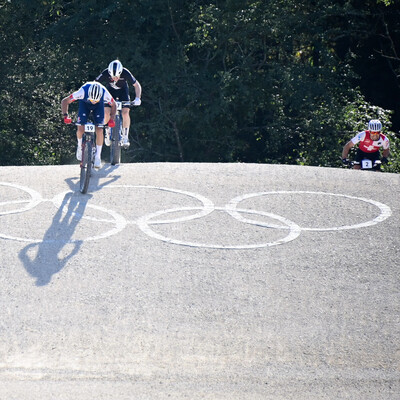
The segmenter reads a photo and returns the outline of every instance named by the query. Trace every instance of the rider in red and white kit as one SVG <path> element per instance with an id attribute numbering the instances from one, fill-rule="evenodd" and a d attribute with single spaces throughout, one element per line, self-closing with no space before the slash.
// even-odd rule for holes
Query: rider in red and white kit
<path id="1" fill-rule="evenodd" d="M 342 161 L 345 165 L 349 163 L 348 154 L 351 148 L 358 144 L 359 146 L 357 150 L 356 156 L 354 164 L 354 169 L 362 169 L 360 164 L 362 159 L 367 158 L 373 162 L 380 159 L 380 149 L 383 149 L 381 163 L 387 163 L 390 151 L 389 147 L 390 147 L 389 139 L 381 133 L 382 125 L 379 120 L 370 120 L 368 124 L 368 130 L 360 132 L 345 145 L 342 152 Z"/>

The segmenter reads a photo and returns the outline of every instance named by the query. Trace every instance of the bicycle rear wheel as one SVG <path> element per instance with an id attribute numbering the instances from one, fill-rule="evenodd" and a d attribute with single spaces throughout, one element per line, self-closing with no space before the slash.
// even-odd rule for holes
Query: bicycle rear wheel
<path id="1" fill-rule="evenodd" d="M 115 121 L 115 126 L 112 130 L 111 135 L 112 139 L 111 137 L 110 161 L 111 165 L 115 165 L 120 163 L 121 159 L 121 155 L 120 136 L 121 138 L 120 132 L 122 128 L 121 124 L 122 124 L 121 118 L 120 115 L 117 115 Z"/>
<path id="2" fill-rule="evenodd" d="M 84 194 L 87 193 L 88 188 L 91 174 L 92 162 L 92 143 L 89 141 L 83 143 L 82 147 L 83 151 L 82 157 L 80 177 L 80 192 Z"/>

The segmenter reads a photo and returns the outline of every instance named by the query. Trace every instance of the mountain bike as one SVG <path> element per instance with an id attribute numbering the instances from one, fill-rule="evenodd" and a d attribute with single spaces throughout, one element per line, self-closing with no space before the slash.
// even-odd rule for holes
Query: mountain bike
<path id="1" fill-rule="evenodd" d="M 129 146 L 124 146 L 122 136 L 123 123 L 121 111 L 122 110 L 122 106 L 127 105 L 131 106 L 134 105 L 134 101 L 116 101 L 117 108 L 117 112 L 115 118 L 115 127 L 110 128 L 110 161 L 111 165 L 115 165 L 121 163 L 121 148 L 127 149 Z"/>

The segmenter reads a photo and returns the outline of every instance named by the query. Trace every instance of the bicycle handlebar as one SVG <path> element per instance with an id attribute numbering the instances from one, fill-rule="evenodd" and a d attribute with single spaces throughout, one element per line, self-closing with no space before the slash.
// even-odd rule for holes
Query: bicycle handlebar
<path id="1" fill-rule="evenodd" d="M 115 99 L 113 100 L 117 103 L 120 103 L 124 105 L 134 105 L 134 100 L 132 101 L 125 101 L 115 100 Z M 104 104 L 110 104 L 106 101 L 104 101 Z"/>
<path id="2" fill-rule="evenodd" d="M 97 124 L 97 125 L 92 122 L 88 121 L 85 124 L 79 123 L 75 121 L 70 125 L 81 126 L 85 126 L 87 124 L 91 124 L 97 126 L 95 127 L 103 128 L 108 125 L 104 124 Z"/>

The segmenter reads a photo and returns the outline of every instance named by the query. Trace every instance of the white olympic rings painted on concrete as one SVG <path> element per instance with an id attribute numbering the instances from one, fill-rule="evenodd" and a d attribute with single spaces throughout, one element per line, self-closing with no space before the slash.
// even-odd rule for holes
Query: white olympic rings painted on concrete
<path id="1" fill-rule="evenodd" d="M 239 196 L 231 200 L 229 204 L 228 203 L 229 212 L 233 217 L 237 218 L 243 222 L 258 225 L 272 227 L 270 225 L 262 224 L 258 221 L 251 220 L 242 218 L 238 213 L 236 208 L 239 203 L 247 199 L 268 195 L 283 194 L 302 194 L 325 195 L 334 196 L 361 201 L 371 204 L 379 208 L 381 212 L 376 218 L 362 223 L 351 225 L 345 225 L 336 227 L 320 228 L 316 228 L 302 227 L 301 230 L 306 231 L 329 231 L 342 230 L 357 229 L 369 226 L 371 226 L 383 221 L 391 216 L 391 209 L 385 204 L 369 199 L 351 196 L 347 195 L 324 192 L 300 191 L 275 191 L 273 192 L 265 192 L 253 193 Z M 279 226 L 272 226 L 275 228 L 279 228 Z"/>
<path id="2" fill-rule="evenodd" d="M 90 204 L 86 204 L 87 207 L 106 213 L 112 216 L 114 220 L 99 219 L 86 216 L 81 216 L 74 212 L 70 213 L 73 215 L 98 222 L 112 222 L 116 224 L 115 228 L 98 235 L 86 238 L 84 241 L 92 241 L 108 237 L 118 233 L 126 227 L 127 223 L 126 219 L 119 214 L 111 210 L 106 209 L 106 208 Z M 57 195 L 52 200 L 46 200 L 42 198 L 40 194 L 29 188 L 17 185 L 4 183 L 0 182 L 0 185 L 9 186 L 25 191 L 31 195 L 31 199 L 26 207 L 16 210 L 9 210 L 5 212 L 0 212 L 0 216 L 7 214 L 18 213 L 32 209 L 40 203 L 47 201 L 51 201 L 57 208 L 61 207 L 62 202 L 66 195 L 74 193 L 70 191 L 63 192 Z M 60 242 L 67 243 L 71 243 L 82 242 L 84 240 L 73 239 L 64 240 L 60 239 L 45 239 L 26 238 L 0 233 L 0 238 L 32 243 L 43 243 L 41 242 L 52 243 Z M 0 206 L 13 203 L 25 203 L 29 201 L 21 200 L 20 201 L 0 202 Z M 66 208 L 67 204 L 63 206 Z"/>
<path id="3" fill-rule="evenodd" d="M 162 210 L 147 214 L 134 221 L 129 221 L 117 212 L 95 205 L 86 203 L 85 206 L 97 211 L 103 212 L 111 216 L 111 219 L 102 219 L 79 214 L 75 211 L 71 211 L 71 215 L 81 219 L 97 222 L 115 224 L 113 228 L 102 233 L 79 241 L 91 241 L 107 238 L 124 230 L 128 224 L 136 224 L 142 232 L 151 237 L 172 244 L 194 247 L 220 249 L 252 249 L 273 246 L 289 242 L 297 238 L 302 231 L 333 231 L 362 228 L 374 225 L 385 220 L 391 216 L 391 210 L 387 205 L 373 200 L 341 194 L 323 192 L 301 191 L 276 191 L 251 193 L 236 197 L 223 207 L 216 207 L 212 201 L 198 194 L 181 190 L 154 186 L 136 185 L 109 185 L 104 188 L 125 188 L 158 190 L 183 195 L 199 201 L 203 205 L 198 207 L 179 207 Z M 244 208 L 238 208 L 238 204 L 245 200 L 257 197 L 277 194 L 304 194 L 333 196 L 365 202 L 374 205 L 380 210 L 380 214 L 372 220 L 356 224 L 325 228 L 300 227 L 297 223 L 276 214 Z M 215 211 L 227 213 L 240 222 L 262 227 L 288 231 L 287 235 L 281 239 L 269 242 L 255 244 L 237 245 L 211 244 L 193 242 L 174 239 L 155 232 L 151 225 L 169 224 L 189 221 L 207 216 Z M 39 193 L 27 187 L 5 182 L 0 182 L 0 186 L 7 186 L 24 191 L 30 195 L 30 199 L 26 200 L 6 201 L 0 202 L 0 207 L 10 204 L 28 204 L 21 208 L 4 211 L 0 211 L 0 216 L 19 213 L 30 210 L 42 202 L 51 201 L 57 209 L 63 207 L 61 211 L 65 213 L 68 203 L 64 204 L 65 200 L 70 192 L 63 192 L 55 196 L 50 200 L 43 199 Z M 78 242 L 78 239 L 40 239 L 24 238 L 0 233 L 0 238 L 26 242 L 60 242 L 71 243 Z M 278 221 L 281 225 L 268 223 L 258 220 L 246 218 L 241 214 L 251 214 L 269 218 Z M 165 219 L 158 219 L 162 215 L 189 211 L 196 211 L 195 213 L 177 218 Z"/>
<path id="4" fill-rule="evenodd" d="M 274 214 L 262 212 L 257 212 L 252 210 L 240 209 L 235 210 L 245 213 L 251 213 L 276 219 L 286 224 L 290 231 L 286 237 L 280 240 L 260 244 L 248 245 L 229 245 L 207 244 L 197 243 L 172 239 L 157 233 L 148 226 L 151 224 L 161 223 L 156 221 L 151 221 L 152 218 L 163 214 L 175 212 L 178 210 L 199 210 L 198 206 L 193 208 L 171 209 L 158 212 L 141 217 L 138 222 L 138 225 L 141 230 L 149 236 L 165 242 L 170 243 L 192 247 L 210 248 L 219 249 L 252 249 L 277 245 L 291 241 L 298 237 L 301 232 L 300 227 L 293 222 Z M 221 211 L 227 211 L 227 208 L 215 207 L 214 210 Z"/>
<path id="5" fill-rule="evenodd" d="M 6 186 L 14 188 L 19 189 L 26 192 L 31 196 L 31 200 L 27 200 L 9 201 L 0 203 L 0 207 L 4 205 L 11 204 L 15 204 L 28 203 L 26 206 L 20 209 L 15 209 L 4 211 L 0 211 L 0 216 L 2 215 L 18 213 L 30 210 L 40 203 L 43 200 L 40 194 L 33 189 L 18 185 L 5 182 L 0 182 L 0 186 Z"/>
<path id="6" fill-rule="evenodd" d="M 104 188 L 128 188 L 149 189 L 153 189 L 168 192 L 180 194 L 193 198 L 199 201 L 204 205 L 200 208 L 196 208 L 201 211 L 195 214 L 179 218 L 168 220 L 160 220 L 152 221 L 153 224 L 164 224 L 187 221 L 203 217 L 211 213 L 215 208 L 213 202 L 201 195 L 181 190 L 161 187 L 152 186 L 136 185 L 109 185 Z M 187 208 L 183 207 L 172 209 L 167 211 L 170 213 L 175 212 L 179 212 L 188 210 L 190 211 L 194 209 L 190 207 Z M 151 217 L 157 217 L 155 216 L 166 214 L 165 210 L 161 210 L 161 211 L 151 214 Z M 146 216 L 140 218 L 137 222 L 138 225 L 140 225 L 142 219 L 146 219 Z"/>

